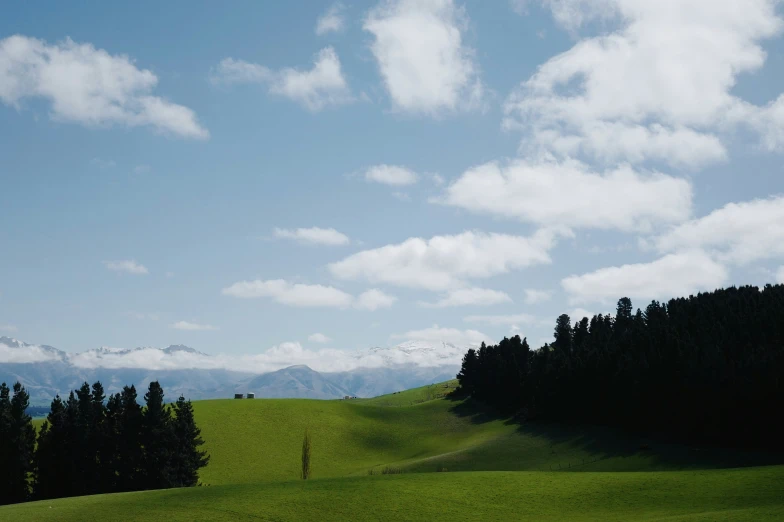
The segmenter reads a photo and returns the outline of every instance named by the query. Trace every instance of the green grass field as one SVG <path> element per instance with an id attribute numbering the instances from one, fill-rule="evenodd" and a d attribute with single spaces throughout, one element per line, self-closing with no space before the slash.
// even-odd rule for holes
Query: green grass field
<path id="1" fill-rule="evenodd" d="M 532 424 L 523 427 L 486 414 L 466 402 L 436 397 L 451 389 L 441 384 L 372 399 L 325 401 L 291 399 L 271 400 L 212 400 L 193 403 L 212 461 L 200 474 L 207 487 L 62 499 L 0 508 L 0 520 L 232 520 L 244 518 L 267 520 L 523 520 L 784 520 L 784 467 L 771 455 L 701 449 L 653 443 L 601 428 Z M 306 427 L 313 438 L 313 481 L 297 481 L 301 442 Z M 368 476 L 368 472 L 387 466 L 402 468 L 405 474 Z"/>

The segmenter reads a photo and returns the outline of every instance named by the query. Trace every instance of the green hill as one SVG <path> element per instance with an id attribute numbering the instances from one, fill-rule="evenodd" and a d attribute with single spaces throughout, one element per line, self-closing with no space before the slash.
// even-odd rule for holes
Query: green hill
<path id="1" fill-rule="evenodd" d="M 654 443 L 600 428 L 536 424 L 518 425 L 487 414 L 468 402 L 438 397 L 452 388 L 444 383 L 371 399 L 324 401 L 296 399 L 195 401 L 195 413 L 212 460 L 200 477 L 208 487 L 64 499 L 0 508 L 0 519 L 33 520 L 128 519 L 211 520 L 243 517 L 282 520 L 298 519 L 297 512 L 327 520 L 360 520 L 408 518 L 463 520 L 482 518 L 544 518 L 626 520 L 631 518 L 700 520 L 779 519 L 784 515 L 784 466 L 721 469 L 778 462 L 771 455 L 702 449 Z M 313 480 L 306 483 L 297 479 L 302 436 L 307 427 L 313 437 Z M 402 475 L 368 476 L 369 470 L 379 471 L 388 466 L 402 469 Z M 414 473 L 444 470 L 448 473 Z M 501 511 L 490 510 L 496 503 Z"/>

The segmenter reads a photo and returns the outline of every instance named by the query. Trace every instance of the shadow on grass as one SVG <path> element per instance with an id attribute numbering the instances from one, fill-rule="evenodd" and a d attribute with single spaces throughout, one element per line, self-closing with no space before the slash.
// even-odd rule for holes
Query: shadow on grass
<path id="1" fill-rule="evenodd" d="M 477 401 L 453 395 L 444 399 L 456 403 L 449 410 L 454 414 L 477 424 L 500 420 L 509 425 L 516 425 L 518 434 L 543 441 L 552 453 L 554 460 L 559 460 L 559 453 L 568 461 L 567 455 L 589 455 L 589 458 L 572 459 L 568 468 L 574 471 L 626 470 L 631 471 L 653 470 L 714 469 L 784 464 L 784 452 L 776 452 L 748 449 L 725 448 L 676 442 L 656 434 L 629 432 L 612 427 L 540 421 L 521 422 L 507 415 L 503 415 Z M 567 469 L 560 466 L 556 469 Z"/>

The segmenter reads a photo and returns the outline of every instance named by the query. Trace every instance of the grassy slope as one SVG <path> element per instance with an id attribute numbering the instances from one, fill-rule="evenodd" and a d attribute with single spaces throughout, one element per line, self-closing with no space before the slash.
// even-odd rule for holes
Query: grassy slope
<path id="1" fill-rule="evenodd" d="M 0 519 L 20 521 L 135 520 L 229 520 L 246 519 L 275 520 L 523 520 L 682 520 L 686 521 L 747 520 L 781 520 L 784 515 L 784 470 L 779 467 L 687 472 L 597 473 L 504 472 L 438 473 L 346 478 L 219 486 L 63 499 L 0 508 Z"/>
<path id="2" fill-rule="evenodd" d="M 703 514 L 693 520 L 783 518 L 784 467 L 764 467 L 735 470 L 656 472 L 649 471 L 727 467 L 770 461 L 769 457 L 732 452 L 696 451 L 684 447 L 653 444 L 651 451 L 639 451 L 640 441 L 601 429 L 535 425 L 523 428 L 483 414 L 464 402 L 445 399 L 427 401 L 437 387 L 425 387 L 373 399 L 340 401 L 288 400 L 219 400 L 193 403 L 212 461 L 202 473 L 202 480 L 211 487 L 66 499 L 0 508 L 0 519 L 60 519 L 107 518 L 232 519 L 240 514 L 289 521 L 300 508 L 325 519 L 388 519 L 395 510 L 406 518 L 420 512 L 423 518 L 506 518 L 528 515 L 538 519 L 559 514 L 566 519 L 621 519 Z M 313 435 L 314 480 L 306 484 L 296 481 L 302 435 L 307 426 Z M 450 473 L 413 474 L 368 478 L 367 470 L 388 465 L 402 467 L 409 471 L 434 471 L 447 467 Z M 647 473 L 549 473 L 550 469 L 585 471 L 643 471 Z M 546 473 L 451 473 L 452 471 L 503 471 L 542 470 Z M 508 512 L 490 510 L 495 501 L 504 505 Z M 466 494 L 474 507 L 466 509 Z"/>

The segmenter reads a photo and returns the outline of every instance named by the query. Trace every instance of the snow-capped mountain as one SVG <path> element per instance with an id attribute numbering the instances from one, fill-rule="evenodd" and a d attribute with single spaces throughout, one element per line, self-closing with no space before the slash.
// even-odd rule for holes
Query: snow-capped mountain
<path id="1" fill-rule="evenodd" d="M 236 393 L 254 392 L 259 397 L 280 397 L 337 398 L 346 395 L 368 397 L 454 378 L 466 349 L 451 344 L 411 341 L 390 347 L 375 347 L 357 352 L 330 349 L 314 351 L 306 350 L 296 343 L 280 346 L 261 354 L 236 356 L 209 355 L 184 345 L 172 345 L 165 348 L 143 347 L 128 349 L 104 346 L 75 353 L 67 353 L 50 346 L 30 344 L 6 337 L 0 337 L 0 382 L 22 382 L 31 394 L 31 404 L 47 406 L 55 394 L 65 395 L 85 382 L 101 381 L 108 394 L 121 390 L 124 385 L 133 384 L 140 390 L 154 380 L 160 381 L 171 400 L 182 394 L 192 399 L 229 397 Z"/>

